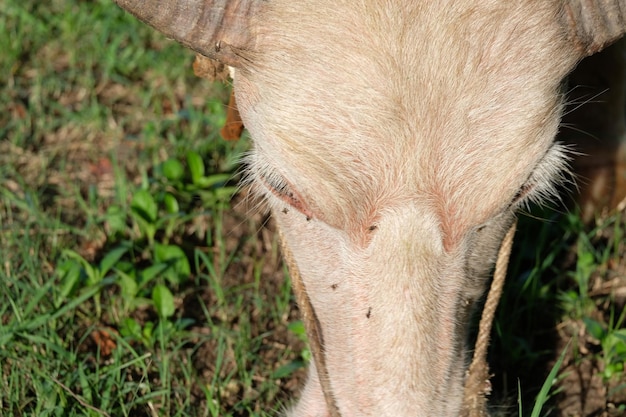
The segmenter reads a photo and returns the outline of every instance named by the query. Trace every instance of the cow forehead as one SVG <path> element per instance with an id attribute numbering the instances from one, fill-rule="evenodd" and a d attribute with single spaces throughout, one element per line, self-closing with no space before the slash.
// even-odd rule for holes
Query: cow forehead
<path id="1" fill-rule="evenodd" d="M 384 208 L 413 201 L 427 205 L 442 223 L 476 224 L 487 219 L 511 200 L 550 145 L 557 129 L 560 110 L 558 86 L 570 65 L 551 5 L 523 2 L 484 2 L 470 9 L 453 2 L 342 2 L 316 3 L 315 7 L 297 2 L 276 2 L 262 17 L 266 26 L 259 30 L 258 51 L 251 69 L 242 72 L 238 90 L 241 111 L 256 143 L 256 169 L 278 171 L 329 224 L 359 227 L 371 222 Z M 553 62 L 565 62 L 561 68 Z"/>

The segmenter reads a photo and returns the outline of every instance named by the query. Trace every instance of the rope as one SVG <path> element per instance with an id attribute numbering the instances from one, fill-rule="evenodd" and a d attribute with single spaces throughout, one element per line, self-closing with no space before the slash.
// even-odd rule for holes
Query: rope
<path id="1" fill-rule="evenodd" d="M 287 244 L 282 232 L 279 227 L 279 239 L 284 260 L 291 276 L 293 290 L 296 297 L 297 303 L 300 309 L 309 341 L 311 351 L 316 367 L 318 377 L 330 417 L 342 417 L 333 395 L 324 352 L 324 341 L 321 327 L 315 311 L 302 280 L 298 266 Z"/>
<path id="2" fill-rule="evenodd" d="M 515 221 L 506 234 L 503 240 L 499 251 L 492 282 L 482 314 L 479 325 L 479 331 L 475 346 L 474 356 L 467 372 L 464 394 L 463 407 L 461 417 L 483 417 L 487 415 L 487 396 L 491 390 L 489 367 L 486 359 L 492 325 L 495 314 L 502 292 L 506 276 L 507 269 L 517 222 Z"/>

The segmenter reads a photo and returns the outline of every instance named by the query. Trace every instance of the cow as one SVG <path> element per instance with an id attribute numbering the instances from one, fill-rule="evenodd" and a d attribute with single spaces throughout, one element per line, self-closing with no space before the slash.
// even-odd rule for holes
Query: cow
<path id="1" fill-rule="evenodd" d="M 314 354 L 300 399 L 287 415 L 295 417 L 333 417 L 478 416 L 487 413 L 483 397 L 487 382 L 479 379 L 477 393 L 469 391 L 468 323 L 474 309 L 485 293 L 489 275 L 506 234 L 511 239 L 517 210 L 529 202 L 550 199 L 568 168 L 568 148 L 555 140 L 565 106 L 563 81 L 581 59 L 604 48 L 622 36 L 625 26 L 626 1 L 592 0 L 456 0 L 423 1 L 399 0 L 168 0 L 115 0 L 118 4 L 152 26 L 200 54 L 233 69 L 234 90 L 241 117 L 252 138 L 254 150 L 247 159 L 249 183 L 268 202 L 279 229 L 285 259 L 288 263 Z"/>

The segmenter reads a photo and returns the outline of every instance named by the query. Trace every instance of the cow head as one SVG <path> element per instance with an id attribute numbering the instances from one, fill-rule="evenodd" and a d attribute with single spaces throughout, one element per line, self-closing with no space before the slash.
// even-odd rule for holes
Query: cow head
<path id="1" fill-rule="evenodd" d="M 235 67 L 235 90 L 242 118 L 254 141 L 254 150 L 248 159 L 251 183 L 269 202 L 281 232 L 290 267 L 299 277 L 300 302 L 309 305 L 308 332 L 318 347 L 301 400 L 291 412 L 292 416 L 456 416 L 460 414 L 467 363 L 465 340 L 469 316 L 476 301 L 482 296 L 501 241 L 521 205 L 550 196 L 567 162 L 562 147 L 554 142 L 562 109 L 561 81 L 580 59 L 622 35 L 624 3 L 529 0 L 511 1 L 343 1 L 243 0 L 237 1 L 173 0 L 169 2 L 116 0 L 120 5 L 163 32 L 200 53 Z"/>

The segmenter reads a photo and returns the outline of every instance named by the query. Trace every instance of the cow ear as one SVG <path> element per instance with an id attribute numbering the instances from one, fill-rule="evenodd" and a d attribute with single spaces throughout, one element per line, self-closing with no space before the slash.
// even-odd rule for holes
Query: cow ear
<path id="1" fill-rule="evenodd" d="M 114 0 L 118 5 L 157 30 L 204 56 L 221 62 L 226 65 L 233 67 L 241 67 L 245 62 L 245 52 L 250 46 L 253 40 L 251 34 L 250 26 L 251 18 L 258 10 L 262 1 L 256 0 Z"/>
<path id="2" fill-rule="evenodd" d="M 591 55 L 603 49 L 621 37 L 626 31 L 626 0 L 570 0 L 564 2 L 562 13 L 562 22 L 567 31 L 567 35 L 581 58 Z"/>

